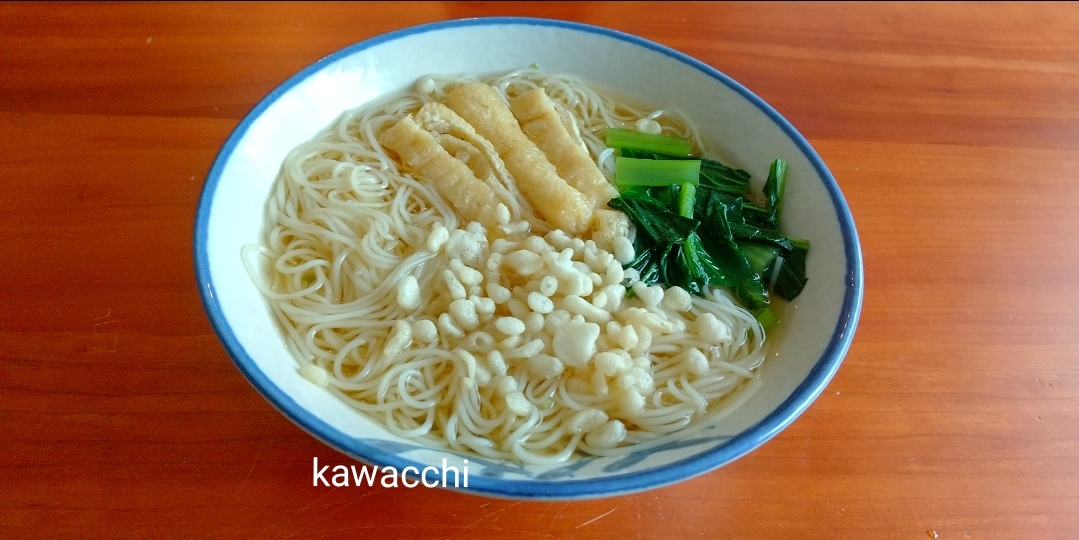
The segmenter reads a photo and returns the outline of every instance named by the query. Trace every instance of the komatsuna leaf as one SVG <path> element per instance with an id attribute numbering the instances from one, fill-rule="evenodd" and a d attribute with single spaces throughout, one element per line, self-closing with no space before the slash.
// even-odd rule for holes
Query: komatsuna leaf
<path id="1" fill-rule="evenodd" d="M 794 247 L 792 251 L 783 253 L 778 275 L 772 286 L 774 292 L 782 298 L 789 301 L 795 299 L 801 292 L 807 283 L 806 268 L 806 261 L 808 250 L 808 241 L 792 241 Z"/>
<path id="2" fill-rule="evenodd" d="M 728 219 L 728 213 L 733 213 L 741 205 L 736 201 L 726 203 L 719 201 L 718 205 L 710 210 L 703 220 L 701 241 L 705 249 L 710 255 L 724 277 L 724 283 L 718 284 L 732 288 L 737 298 L 749 309 L 757 309 L 768 305 L 768 297 L 759 275 L 755 272 L 746 256 L 734 241 Z"/>
<path id="3" fill-rule="evenodd" d="M 767 209 L 769 213 L 769 220 L 774 226 L 777 231 L 779 227 L 780 214 L 785 190 L 785 181 L 787 169 L 787 163 L 780 159 L 775 159 L 771 165 L 769 175 L 764 188 L 764 193 L 767 203 Z"/>
<path id="4" fill-rule="evenodd" d="M 682 246 L 683 264 L 688 280 L 694 282 L 694 293 L 699 294 L 705 284 L 715 286 L 734 287 L 741 281 L 740 270 L 735 266 L 728 265 L 716 260 L 704 246 L 703 242 L 695 231 Z"/>
<path id="5" fill-rule="evenodd" d="M 773 266 L 782 250 L 777 246 L 770 244 L 765 244 L 749 241 L 751 242 L 738 242 L 738 246 L 746 256 L 754 272 L 761 276 L 763 282 L 767 285 L 767 282 L 771 275 Z"/>
<path id="6" fill-rule="evenodd" d="M 743 200 L 726 203 L 726 215 L 733 239 L 741 241 L 754 241 L 774 244 L 784 250 L 793 249 L 790 241 L 776 230 L 770 227 L 762 227 L 750 222 L 750 215 L 755 211 L 748 209 L 756 206 L 743 199 Z"/>
<path id="7" fill-rule="evenodd" d="M 769 230 L 778 233 L 778 228 L 772 221 L 772 217 L 769 210 L 761 207 L 748 200 L 743 200 L 742 207 L 742 215 L 746 223 L 763 230 Z"/>
<path id="8" fill-rule="evenodd" d="M 662 249 L 656 249 L 660 247 L 649 240 L 644 246 L 635 241 L 635 258 L 626 265 L 626 268 L 632 268 L 636 270 L 640 278 L 646 285 L 650 285 L 658 281 L 660 275 L 657 266 L 662 257 Z M 638 235 L 638 240 L 641 240 L 644 235 Z"/>
<path id="9" fill-rule="evenodd" d="M 699 221 L 681 216 L 668 210 L 666 206 L 653 198 L 635 197 L 619 197 L 610 200 L 608 204 L 611 208 L 623 211 L 635 225 L 638 231 L 648 235 L 652 240 L 659 244 L 682 244 L 699 225 Z"/>
<path id="10" fill-rule="evenodd" d="M 767 290 L 757 275 L 753 274 L 753 278 L 744 280 L 733 288 L 736 297 L 749 309 L 757 309 L 769 306 L 769 300 Z"/>
<path id="11" fill-rule="evenodd" d="M 732 168 L 714 160 L 703 159 L 701 163 L 700 178 L 700 185 L 721 191 L 737 195 L 746 195 L 750 188 L 750 175 L 746 170 Z"/>

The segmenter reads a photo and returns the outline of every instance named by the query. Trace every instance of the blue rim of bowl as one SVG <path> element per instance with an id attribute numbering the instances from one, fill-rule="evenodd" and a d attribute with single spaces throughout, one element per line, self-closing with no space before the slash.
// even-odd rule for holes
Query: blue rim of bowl
<path id="1" fill-rule="evenodd" d="M 515 17 L 494 17 L 454 20 L 420 25 L 377 36 L 342 49 L 310 65 L 284 82 L 254 107 L 235 129 L 223 146 L 209 173 L 199 200 L 194 228 L 194 260 L 200 296 L 213 329 L 238 368 L 254 387 L 283 414 L 311 435 L 337 450 L 374 465 L 395 467 L 398 471 L 407 466 L 423 465 L 376 448 L 342 432 L 307 411 L 263 374 L 235 336 L 214 293 L 207 252 L 209 218 L 215 192 L 222 173 L 233 152 L 254 121 L 286 92 L 327 65 L 374 46 L 409 36 L 452 28 L 479 26 L 517 25 L 553 27 L 605 36 L 663 54 L 698 70 L 730 88 L 759 108 L 792 140 L 811 163 L 830 194 L 843 238 L 846 260 L 845 293 L 836 327 L 826 348 L 805 379 L 776 410 L 720 447 L 667 465 L 643 471 L 587 480 L 547 481 L 493 479 L 473 476 L 469 486 L 461 491 L 506 498 L 540 500 L 566 500 L 621 495 L 669 485 L 713 470 L 743 456 L 769 440 L 797 418 L 819 395 L 836 372 L 850 346 L 860 313 L 863 294 L 863 272 L 861 251 L 853 218 L 837 183 L 821 159 L 801 134 L 771 106 L 740 84 L 714 68 L 681 52 L 637 36 L 597 26 L 556 20 Z"/>

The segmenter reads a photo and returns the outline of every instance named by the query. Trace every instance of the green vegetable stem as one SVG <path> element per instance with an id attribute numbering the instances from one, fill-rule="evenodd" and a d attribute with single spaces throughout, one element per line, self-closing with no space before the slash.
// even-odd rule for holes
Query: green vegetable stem
<path id="1" fill-rule="evenodd" d="M 621 190 L 633 187 L 654 187 L 688 183 L 697 184 L 700 176 L 701 160 L 661 160 L 638 159 L 620 156 L 615 160 L 615 175 L 617 187 Z"/>
<path id="2" fill-rule="evenodd" d="M 652 152 L 665 155 L 687 157 L 691 155 L 691 144 L 689 139 L 660 135 L 647 134 L 636 131 L 616 128 L 609 128 L 606 133 L 605 142 L 607 146 L 612 148 L 640 150 L 646 152 Z"/>

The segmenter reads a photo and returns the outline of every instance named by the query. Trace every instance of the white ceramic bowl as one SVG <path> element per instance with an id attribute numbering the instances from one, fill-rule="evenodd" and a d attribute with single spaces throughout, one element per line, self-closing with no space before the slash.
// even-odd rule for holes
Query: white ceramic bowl
<path id="1" fill-rule="evenodd" d="M 577 499 L 623 494 L 666 485 L 712 470 L 753 450 L 789 424 L 818 396 L 837 369 L 851 341 L 860 310 L 863 280 L 860 248 L 850 212 L 834 179 L 807 141 L 769 105 L 721 72 L 681 53 L 638 37 L 602 28 L 558 21 L 514 18 L 455 20 L 397 31 L 350 46 L 302 70 L 260 102 L 231 135 L 211 169 L 199 203 L 195 228 L 195 261 L 200 292 L 211 323 L 238 368 L 264 396 L 292 421 L 330 446 L 367 463 L 397 468 L 441 466 L 443 457 L 460 468 L 469 459 L 469 492 L 494 496 L 531 499 Z M 302 380 L 268 308 L 240 262 L 241 245 L 260 242 L 265 202 L 286 153 L 334 120 L 340 113 L 386 93 L 401 90 L 426 74 L 486 74 L 525 67 L 537 63 L 545 72 L 568 72 L 658 106 L 680 109 L 697 122 L 706 138 L 727 161 L 752 173 L 759 189 L 772 159 L 780 157 L 789 163 L 783 232 L 811 240 L 806 289 L 788 308 L 779 340 L 761 369 L 763 388 L 719 426 L 663 448 L 615 458 L 591 458 L 556 467 L 520 466 L 430 449 L 392 435 L 321 388 Z"/>

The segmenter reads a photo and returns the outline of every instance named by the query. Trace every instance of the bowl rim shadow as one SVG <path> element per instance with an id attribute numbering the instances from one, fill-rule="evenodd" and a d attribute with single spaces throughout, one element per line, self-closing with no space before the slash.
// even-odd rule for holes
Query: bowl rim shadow
<path id="1" fill-rule="evenodd" d="M 763 100 L 720 71 L 681 52 L 637 36 L 603 27 L 566 21 L 521 17 L 491 17 L 443 21 L 410 27 L 380 35 L 343 48 L 308 66 L 284 82 L 264 98 L 244 117 L 223 145 L 209 172 L 199 199 L 194 227 L 194 262 L 199 293 L 209 320 L 218 338 L 238 369 L 264 398 L 299 427 L 334 449 L 373 465 L 393 467 L 400 472 L 406 466 L 421 467 L 425 465 L 386 451 L 344 433 L 306 410 L 262 373 L 234 334 L 215 293 L 207 249 L 210 213 L 219 181 L 232 154 L 255 120 L 283 95 L 295 86 L 333 62 L 383 43 L 423 33 L 461 27 L 516 25 L 550 27 L 601 35 L 657 52 L 690 66 L 733 90 L 757 107 L 789 137 L 812 165 L 826 187 L 835 210 L 843 240 L 846 263 L 843 298 L 836 326 L 825 349 L 806 377 L 778 407 L 757 423 L 731 438 L 721 446 L 657 468 L 593 479 L 545 481 L 537 480 L 510 480 L 473 475 L 468 488 L 444 488 L 462 492 L 503 498 L 537 500 L 572 500 L 622 495 L 670 485 L 716 469 L 741 457 L 768 441 L 801 415 L 820 394 L 836 372 L 851 344 L 861 309 L 863 294 L 863 266 L 861 250 L 852 215 L 837 183 L 821 159 L 801 134 L 782 116 Z"/>

